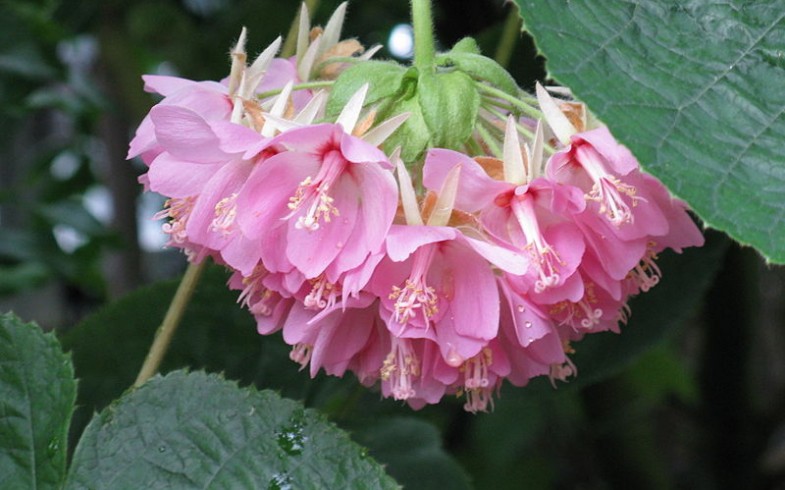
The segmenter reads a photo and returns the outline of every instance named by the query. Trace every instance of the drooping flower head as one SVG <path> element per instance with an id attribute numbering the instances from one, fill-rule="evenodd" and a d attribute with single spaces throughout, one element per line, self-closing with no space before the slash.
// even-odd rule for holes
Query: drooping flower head
<path id="1" fill-rule="evenodd" d="M 667 247 L 679 252 L 704 240 L 681 203 L 656 180 L 639 169 L 637 159 L 602 126 L 590 124 L 586 107 L 536 85 L 536 97 L 523 97 L 513 82 L 467 70 L 459 63 L 412 84 L 409 72 L 393 63 L 362 64 L 374 53 L 355 41 L 339 39 L 347 5 L 341 5 L 324 28 L 311 28 L 304 6 L 293 56 L 276 57 L 282 41 L 278 38 L 249 65 L 245 49 L 245 29 L 231 52 L 230 74 L 221 82 L 198 82 L 172 77 L 146 76 L 146 89 L 164 96 L 140 125 L 128 155 L 141 157 L 149 169 L 140 181 L 169 199 L 160 213 L 171 246 L 182 248 L 194 262 L 210 257 L 232 271 L 228 286 L 239 293 L 238 302 L 254 316 L 260 335 L 280 331 L 291 348 L 290 359 L 315 376 L 320 370 L 339 377 L 351 370 L 364 385 L 378 385 L 381 394 L 419 408 L 448 396 L 463 397 L 466 411 L 487 411 L 505 379 L 520 387 L 539 375 L 561 382 L 578 373 L 570 357 L 583 336 L 605 330 L 619 332 L 630 316 L 628 298 L 657 286 L 663 274 L 656 260 Z M 450 125 L 439 122 L 436 100 L 465 100 L 469 110 L 451 113 Z M 358 76 L 364 66 L 370 66 L 369 77 Z M 459 112 L 472 121 L 455 121 Z M 451 148 L 433 148 L 434 140 Z M 377 114 L 396 115 L 383 121 Z"/>

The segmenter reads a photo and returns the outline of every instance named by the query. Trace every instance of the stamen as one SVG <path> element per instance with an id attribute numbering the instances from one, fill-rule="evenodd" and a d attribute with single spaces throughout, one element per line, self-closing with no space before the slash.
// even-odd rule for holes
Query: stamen
<path id="1" fill-rule="evenodd" d="M 328 307 L 332 307 L 341 296 L 341 289 L 340 284 L 336 284 L 329 282 L 323 273 L 316 278 L 309 280 L 312 286 L 311 290 L 304 300 L 305 307 L 311 309 L 324 309 Z"/>
<path id="2" fill-rule="evenodd" d="M 270 316 L 272 313 L 272 308 L 268 303 L 274 293 L 263 285 L 262 280 L 267 276 L 268 272 L 263 266 L 258 265 L 251 274 L 251 276 L 243 277 L 242 282 L 244 287 L 236 301 L 248 309 L 253 314 L 257 316 Z"/>
<path id="3" fill-rule="evenodd" d="M 566 264 L 545 240 L 540 229 L 533 207 L 533 201 L 531 197 L 525 196 L 515 197 L 509 203 L 525 237 L 527 242 L 524 249 L 528 254 L 536 270 L 538 278 L 535 283 L 535 293 L 541 293 L 547 288 L 556 286 L 561 281 L 560 268 Z"/>
<path id="4" fill-rule="evenodd" d="M 299 185 L 294 195 L 289 198 L 288 207 L 292 212 L 283 219 L 289 219 L 304 206 L 308 207 L 307 213 L 298 217 L 295 228 L 313 231 L 319 229 L 321 222 L 330 223 L 332 218 L 341 215 L 339 210 L 333 203 L 335 199 L 328 194 L 332 185 L 342 174 L 344 169 L 347 164 L 338 151 L 330 151 L 324 155 L 321 167 L 316 177 L 307 176 Z"/>
<path id="5" fill-rule="evenodd" d="M 489 386 L 488 373 L 488 368 L 493 362 L 492 350 L 486 347 L 478 354 L 465 362 L 461 369 L 464 374 L 464 386 L 466 390 L 472 390 L 482 388 L 486 388 Z"/>
<path id="6" fill-rule="evenodd" d="M 300 364 L 301 367 L 300 370 L 304 369 L 309 362 L 312 354 L 313 345 L 303 343 L 299 343 L 295 345 L 290 353 L 290 359 Z"/>
<path id="7" fill-rule="evenodd" d="M 160 219 L 170 218 L 170 220 L 162 225 L 162 231 L 170 236 L 172 243 L 181 244 L 185 243 L 187 239 L 186 227 L 188 219 L 194 207 L 195 196 L 184 198 L 172 198 L 167 200 L 164 205 L 164 209 L 156 213 L 152 218 L 157 220 Z"/>
<path id="8" fill-rule="evenodd" d="M 577 376 L 578 372 L 576 367 L 569 357 L 565 357 L 565 362 L 561 364 L 551 364 L 549 376 L 553 388 L 556 388 L 555 380 L 566 382 L 568 377 L 573 376 Z"/>
<path id="9" fill-rule="evenodd" d="M 634 217 L 630 208 L 623 200 L 622 194 L 628 196 L 631 200 L 633 207 L 637 206 L 638 201 L 642 199 L 636 195 L 637 189 L 633 186 L 622 183 L 618 178 L 610 176 L 605 176 L 596 181 L 591 191 L 584 197 L 588 200 L 599 203 L 599 212 L 606 215 L 608 219 L 613 225 L 618 227 L 625 223 L 634 223 Z"/>
<path id="10" fill-rule="evenodd" d="M 652 288 L 658 284 L 662 274 L 660 269 L 655 261 L 657 257 L 653 252 L 648 252 L 628 275 L 640 289 L 643 292 L 647 292 Z"/>
<path id="11" fill-rule="evenodd" d="M 236 228 L 234 224 L 237 212 L 236 199 L 238 193 L 234 193 L 218 202 L 215 207 L 215 217 L 211 223 L 210 228 L 213 231 L 220 232 L 224 237 L 230 235 Z"/>
<path id="12" fill-rule="evenodd" d="M 492 393 L 492 387 L 474 389 L 465 391 L 466 398 L 467 400 L 463 407 L 467 412 L 475 413 L 479 411 L 486 412 L 488 411 L 488 406 L 489 404 L 492 411 L 494 407 Z"/>
<path id="13" fill-rule="evenodd" d="M 403 287 L 393 286 L 388 298 L 395 301 L 394 305 L 393 318 L 403 327 L 413 318 L 417 315 L 417 311 L 421 309 L 426 325 L 430 324 L 429 320 L 438 313 L 438 297 L 434 288 L 427 285 L 426 280 L 427 272 L 434 255 L 435 250 L 433 246 L 426 245 L 417 250 L 414 255 L 411 275 L 406 280 Z"/>
<path id="14" fill-rule="evenodd" d="M 385 359 L 382 367 L 380 371 L 380 376 L 383 382 L 389 382 L 394 399 L 399 400 L 405 400 L 416 395 L 413 385 L 412 378 L 420 375 L 419 361 L 411 348 L 410 343 L 407 339 L 400 339 L 396 337 L 392 337 L 392 345 L 391 350 Z"/>

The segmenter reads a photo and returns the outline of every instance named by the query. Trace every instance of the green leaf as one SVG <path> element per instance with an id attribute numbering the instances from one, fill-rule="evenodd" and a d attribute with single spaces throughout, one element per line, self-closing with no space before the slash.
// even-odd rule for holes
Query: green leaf
<path id="1" fill-rule="evenodd" d="M 389 117 L 403 113 L 409 113 L 409 117 L 404 124 L 395 131 L 383 144 L 383 149 L 389 154 L 397 148 L 401 146 L 401 157 L 404 162 L 409 163 L 417 161 L 425 150 L 431 139 L 430 130 L 424 119 L 417 97 L 399 99 L 392 107 L 390 112 L 384 116 Z"/>
<path id="2" fill-rule="evenodd" d="M 128 394 L 96 416 L 86 430 L 75 452 L 65 489 L 166 488 L 301 488 L 305 489 L 340 488 L 399 488 L 393 479 L 386 475 L 380 465 L 367 456 L 365 450 L 350 441 L 348 436 L 315 412 L 271 392 L 239 387 L 214 375 L 177 371 L 165 377 L 156 377 Z"/>
<path id="3" fill-rule="evenodd" d="M 722 230 L 743 243 L 752 244 L 772 262 L 785 263 L 785 161 L 782 150 L 785 133 L 785 91 L 777 89 L 785 78 L 785 1 L 754 2 L 652 1 L 629 0 L 609 2 L 587 0 L 551 2 L 518 1 L 525 24 L 548 60 L 547 67 L 553 78 L 572 89 L 636 156 L 647 170 L 661 179 L 673 192 L 687 201 L 708 226 Z"/>
<path id="4" fill-rule="evenodd" d="M 450 54 L 460 53 L 463 54 L 473 54 L 480 55 L 481 53 L 480 49 L 475 39 L 471 37 L 465 37 L 455 43 L 450 51 Z"/>
<path id="5" fill-rule="evenodd" d="M 467 474 L 458 464 L 442 447 L 440 434 L 433 425 L 413 417 L 394 417 L 375 421 L 373 425 L 355 431 L 354 436 L 355 440 L 369 448 L 372 456 L 387 465 L 389 473 L 407 489 L 412 490 L 441 489 L 467 489 L 471 488 Z"/>
<path id="6" fill-rule="evenodd" d="M 0 488 L 58 488 L 63 480 L 66 466 L 66 446 L 67 434 L 76 394 L 73 368 L 68 356 L 63 353 L 54 335 L 44 334 L 37 325 L 30 323 L 25 324 L 12 314 L 2 314 L 0 318 Z"/>
<path id="7" fill-rule="evenodd" d="M 342 72 L 332 87 L 326 107 L 326 115 L 331 118 L 337 117 L 348 101 L 366 82 L 370 85 L 365 101 L 365 105 L 373 104 L 384 98 L 390 98 L 400 91 L 406 70 L 404 67 L 393 62 L 369 61 L 354 66 Z"/>
<path id="8" fill-rule="evenodd" d="M 447 71 L 434 73 L 424 72 L 420 74 L 418 81 L 417 94 L 423 118 L 431 134 L 431 142 L 432 146 L 459 150 L 473 132 L 480 102 L 480 98 L 474 83 L 468 75 L 459 71 Z"/>
<path id="9" fill-rule="evenodd" d="M 476 53 L 469 53 L 457 51 L 454 49 L 448 53 L 442 54 L 437 56 L 437 64 L 448 66 L 452 66 L 476 80 L 487 82 L 514 97 L 518 97 L 519 89 L 513 77 L 500 65 L 495 61 L 489 58 Z"/>

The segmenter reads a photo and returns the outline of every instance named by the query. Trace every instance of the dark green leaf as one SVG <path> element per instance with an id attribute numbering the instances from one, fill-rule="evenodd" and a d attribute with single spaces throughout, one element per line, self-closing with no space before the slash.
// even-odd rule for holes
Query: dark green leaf
<path id="1" fill-rule="evenodd" d="M 241 389 L 215 375 L 179 372 L 153 379 L 125 396 L 96 416 L 86 430 L 75 452 L 65 489 L 166 488 L 299 488 L 398 488 L 397 484 L 385 474 L 381 466 L 366 455 L 365 450 L 350 441 L 346 435 L 315 412 L 269 391 L 260 392 L 251 388 Z"/>
<path id="2" fill-rule="evenodd" d="M 65 471 L 67 434 L 76 395 L 76 384 L 74 380 L 73 368 L 68 356 L 63 353 L 54 335 L 44 334 L 36 324 L 24 324 L 12 314 L 0 315 L 0 488 L 58 488 L 63 480 Z"/>
<path id="3" fill-rule="evenodd" d="M 574 345 L 577 353 L 572 357 L 581 374 L 567 386 L 584 386 L 618 373 L 645 352 L 662 341 L 677 328 L 686 324 L 699 308 L 705 293 L 710 286 L 728 246 L 728 240 L 716 233 L 707 233 L 707 244 L 702 248 L 689 248 L 680 255 L 673 253 L 663 254 L 658 263 L 663 272 L 663 277 L 656 287 L 630 301 L 632 315 L 629 323 L 621 328 L 621 334 L 606 332 L 590 335 Z"/>
<path id="4" fill-rule="evenodd" d="M 0 294 L 8 294 L 18 292 L 41 284 L 51 276 L 50 270 L 43 264 L 39 262 L 32 261 L 11 265 L 0 265 Z"/>
<path id="5" fill-rule="evenodd" d="M 408 490 L 445 489 L 466 489 L 471 488 L 468 477 L 464 471 L 457 463 L 442 447 L 440 435 L 433 425 L 413 417 L 394 417 L 378 420 L 372 425 L 359 430 L 354 433 L 355 440 L 369 448 L 372 456 L 386 464 L 390 474 Z"/>
<path id="6" fill-rule="evenodd" d="M 785 138 L 785 91 L 777 89 L 785 78 L 785 0 L 763 2 L 650 1 L 630 0 L 606 2 L 587 0 L 548 2 L 517 0 L 525 23 L 548 60 L 548 69 L 553 78 L 572 89 L 636 156 L 645 168 L 662 180 L 674 193 L 685 199 L 709 226 L 722 230 L 741 242 L 755 246 L 771 261 L 785 263 L 785 161 L 781 147 Z"/>

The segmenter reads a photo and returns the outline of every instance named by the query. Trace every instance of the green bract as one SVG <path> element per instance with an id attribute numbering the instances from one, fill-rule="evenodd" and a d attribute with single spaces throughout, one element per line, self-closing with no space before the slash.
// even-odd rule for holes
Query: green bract
<path id="1" fill-rule="evenodd" d="M 389 152 L 400 146 L 403 160 L 408 163 L 416 161 L 428 146 L 461 150 L 474 131 L 481 100 L 476 83 L 484 83 L 497 88 L 512 96 L 517 96 L 519 91 L 514 79 L 496 62 L 481 55 L 475 41 L 470 38 L 465 38 L 455 45 L 451 51 L 438 55 L 432 69 L 420 70 L 413 67 L 408 69 L 393 62 L 374 61 L 359 64 L 343 72 L 336 81 L 331 91 L 327 106 L 327 117 L 336 117 L 351 96 L 365 83 L 369 83 L 369 92 L 365 104 L 377 108 L 377 119 L 381 120 L 403 113 L 409 113 L 408 121 L 385 142 L 384 149 Z"/>

